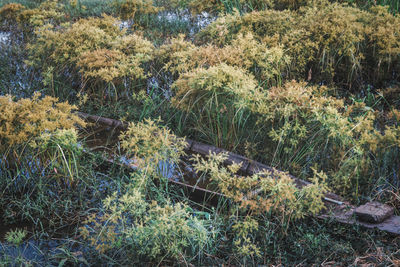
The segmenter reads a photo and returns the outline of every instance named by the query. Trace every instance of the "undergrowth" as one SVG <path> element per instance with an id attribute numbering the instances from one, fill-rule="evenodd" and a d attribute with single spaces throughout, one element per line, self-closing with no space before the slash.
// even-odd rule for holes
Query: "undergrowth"
<path id="1" fill-rule="evenodd" d="M 160 0 L 70 0 L 16 1 L 0 0 L 0 209 L 3 223 L 10 226 L 1 239 L 0 266 L 32 265 L 105 266 L 142 264 L 155 265 L 315 265 L 328 266 L 374 264 L 384 266 L 399 264 L 399 242 L 398 237 L 313 217 L 326 209 L 322 197 L 328 192 L 335 192 L 356 205 L 375 199 L 389 204 L 399 213 L 400 89 L 400 22 L 398 1 L 340 0 L 211 0 L 203 1 L 181 0 L 168 1 Z M 185 154 L 187 145 L 183 136 L 241 154 L 271 166 L 271 170 L 251 175 L 242 173 L 238 164 L 225 165 L 227 154 L 210 154 L 206 157 Z M 112 142 L 94 147 L 87 146 L 102 134 L 78 117 L 78 110 L 127 122 L 128 128 L 120 133 L 109 127 L 104 130 Z M 198 198 L 196 194 L 170 181 L 180 182 L 195 178 L 194 184 L 208 183 L 219 196 Z M 291 174 L 311 183 L 303 188 L 296 187 Z"/>

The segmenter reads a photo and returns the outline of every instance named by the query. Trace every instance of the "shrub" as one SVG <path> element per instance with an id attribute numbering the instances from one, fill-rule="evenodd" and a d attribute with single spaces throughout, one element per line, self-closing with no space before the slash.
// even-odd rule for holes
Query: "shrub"
<path id="1" fill-rule="evenodd" d="M 127 35 L 125 30 L 121 30 L 116 19 L 109 16 L 104 15 L 103 18 L 96 18 L 82 19 L 72 24 L 67 24 L 58 29 L 49 26 L 37 32 L 37 39 L 27 47 L 30 53 L 29 64 L 41 70 L 44 77 L 49 77 L 60 76 L 70 80 L 75 87 L 79 84 L 82 90 L 87 90 L 95 96 L 104 95 L 107 86 L 111 85 L 112 93 L 117 93 L 116 89 L 121 87 L 126 90 L 125 86 L 115 87 L 124 81 L 128 84 L 144 77 L 144 64 L 151 59 L 150 54 L 153 48 L 152 44 L 135 34 Z M 48 84 L 50 81 L 43 81 Z M 62 45 L 58 44 L 62 41 Z"/>
<path id="2" fill-rule="evenodd" d="M 139 18 L 139 16 L 158 13 L 160 10 L 160 8 L 155 7 L 152 0 L 114 0 L 112 4 L 116 11 L 116 14 L 123 20 L 135 20 Z"/>
<path id="3" fill-rule="evenodd" d="M 149 203 L 144 200 L 144 196 L 139 191 L 135 190 L 118 197 L 114 195 L 104 200 L 105 213 L 98 221 L 94 215 L 86 221 L 89 226 L 81 228 L 81 233 L 84 238 L 88 239 L 90 244 L 96 248 L 100 253 L 112 253 L 113 250 L 118 250 L 123 258 L 122 260 L 129 263 L 142 261 L 161 262 L 166 262 L 170 261 L 177 262 L 184 262 L 187 258 L 201 256 L 204 246 L 210 242 L 209 238 L 211 233 L 205 220 L 197 218 L 190 212 L 190 208 L 179 203 L 175 204 L 168 203 L 164 205 L 160 205 L 156 202 Z"/>
<path id="4" fill-rule="evenodd" d="M 205 159 L 196 154 L 192 159 L 194 162 L 193 166 L 197 172 L 201 172 L 207 174 L 211 182 L 217 186 L 219 192 L 223 194 L 237 204 L 240 210 L 245 211 L 254 216 L 258 214 L 269 213 L 281 219 L 282 223 L 301 218 L 310 213 L 315 214 L 322 210 L 323 206 L 322 198 L 327 191 L 327 187 L 325 183 L 326 176 L 322 173 L 316 173 L 312 179 L 313 183 L 300 189 L 296 188 L 293 180 L 286 173 L 274 170 L 261 172 L 250 176 L 243 176 L 238 173 L 241 166 L 240 164 L 233 164 L 226 167 L 223 164 L 227 158 L 227 154 L 211 154 Z"/>
<path id="5" fill-rule="evenodd" d="M 2 24 L 2 26 L 9 26 L 15 22 L 16 21 L 19 14 L 25 8 L 23 5 L 16 3 L 9 3 L 11 4 L 7 4 L 1 7 L 0 12 L 0 24 Z"/>
<path id="6" fill-rule="evenodd" d="M 42 134 L 37 138 L 36 138 L 29 143 L 29 147 L 34 150 L 35 156 L 39 161 L 40 166 L 53 168 L 55 172 L 54 176 L 60 180 L 66 177 L 70 183 L 74 182 L 75 178 L 79 177 L 79 161 L 83 152 L 83 148 L 79 145 L 77 133 L 75 129 L 65 129 L 61 130 L 58 130 L 51 134 L 46 132 Z"/>
<path id="7" fill-rule="evenodd" d="M 374 7 L 370 9 L 371 14 L 366 17 L 366 25 L 368 49 L 366 60 L 367 64 L 364 68 L 368 69 L 368 73 L 371 73 L 372 82 L 375 84 L 380 84 L 384 81 L 397 80 L 400 78 L 400 37 L 400 15 L 395 16 L 388 13 L 384 7 Z"/>
<path id="8" fill-rule="evenodd" d="M 327 87 L 307 87 L 304 83 L 290 82 L 281 87 L 270 88 L 264 99 L 249 108 L 258 115 L 258 129 L 268 133 L 263 141 L 259 140 L 264 158 L 274 166 L 278 166 L 281 169 L 290 169 L 293 174 L 310 174 L 313 165 L 322 170 L 328 175 L 327 181 L 330 187 L 343 194 L 348 194 L 358 198 L 361 191 L 369 193 L 381 178 L 393 175 L 391 169 L 397 164 L 397 160 L 388 155 L 398 155 L 398 137 L 397 122 L 383 129 L 378 128 L 376 123 L 378 119 L 377 113 L 362 103 L 345 104 L 343 100 L 329 96 Z"/>
<path id="9" fill-rule="evenodd" d="M 183 149 L 186 144 L 184 140 L 173 135 L 168 129 L 157 126 L 156 122 L 148 120 L 142 123 L 131 123 L 127 131 L 120 136 L 122 148 L 126 150 L 127 156 L 138 164 L 139 169 L 131 174 L 132 180 L 126 191 L 120 195 L 116 192 L 103 201 L 104 211 L 98 214 L 92 214 L 86 221 L 87 225 L 81 228 L 81 235 L 100 253 L 114 253 L 118 250 L 123 262 L 127 263 L 148 261 L 155 262 L 185 262 L 189 257 L 193 259 L 202 256 L 205 245 L 211 245 L 214 232 L 210 227 L 212 224 L 185 204 L 179 203 L 172 204 L 167 191 L 163 190 L 154 198 L 153 192 L 157 191 L 156 184 L 150 181 L 155 180 L 161 182 L 169 178 L 156 171 L 161 163 L 178 164 L 183 153 Z"/>
<path id="10" fill-rule="evenodd" d="M 326 176 L 322 173 L 315 173 L 313 183 L 301 189 L 297 189 L 291 178 L 285 173 L 273 170 L 258 173 L 251 176 L 243 176 L 239 174 L 240 164 L 234 164 L 227 166 L 222 165 L 228 156 L 225 154 L 210 154 L 207 159 L 202 158 L 198 155 L 193 158 L 195 170 L 207 175 L 211 182 L 215 184 L 219 192 L 223 194 L 234 203 L 230 210 L 230 215 L 232 222 L 233 247 L 235 252 L 245 261 L 249 257 L 254 259 L 261 256 L 265 252 L 260 249 L 260 242 L 257 237 L 261 236 L 261 241 L 266 237 L 258 226 L 270 221 L 274 218 L 278 220 L 278 227 L 274 228 L 274 232 L 281 230 L 285 232 L 290 222 L 302 218 L 307 214 L 315 214 L 322 210 L 324 206 L 322 199 L 327 190 L 325 182 Z"/>
<path id="11" fill-rule="evenodd" d="M 77 116 L 71 112 L 76 108 L 66 103 L 58 103 L 56 98 L 49 97 L 39 98 L 39 94 L 35 94 L 31 99 L 21 99 L 16 102 L 12 100 L 11 96 L 4 96 L 0 97 L 0 133 L 0 150 L 3 154 L 2 167 L 7 166 L 11 169 L 15 167 L 22 167 L 28 164 L 35 170 L 55 169 L 59 179 L 63 181 L 65 177 L 69 182 L 73 182 L 74 178 L 78 176 L 78 170 L 77 163 L 83 150 L 78 146 L 77 135 L 75 128 L 86 124 Z"/>
<path id="12" fill-rule="evenodd" d="M 157 169 L 159 164 L 162 162 L 167 162 L 172 164 L 177 163 L 184 154 L 183 150 L 187 144 L 185 140 L 174 135 L 166 127 L 162 127 L 157 124 L 161 121 L 153 121 L 149 119 L 142 123 L 130 123 L 128 129 L 120 135 L 121 142 L 121 146 L 126 152 L 129 157 L 134 158 L 139 166 L 152 167 L 149 169 Z"/>
<path id="13" fill-rule="evenodd" d="M 269 10 L 248 13 L 242 16 L 238 14 L 228 15 L 219 18 L 198 34 L 197 38 L 205 42 L 210 41 L 220 45 L 226 43 L 230 43 L 240 34 L 246 34 L 251 31 L 255 38 L 269 47 L 283 46 L 283 50 L 292 59 L 288 78 L 307 79 L 316 82 L 330 83 L 334 82 L 342 86 L 359 89 L 365 82 L 379 86 L 387 79 L 396 80 L 398 75 L 399 61 L 397 50 L 399 46 L 398 30 L 400 26 L 399 18 L 390 14 L 383 8 L 375 7 L 368 11 L 363 11 L 357 8 L 342 4 L 319 1 L 313 5 L 302 7 L 295 11 L 282 10 L 284 11 Z"/>
<path id="14" fill-rule="evenodd" d="M 39 98 L 40 94 L 36 93 L 31 99 L 21 99 L 14 102 L 11 96 L 0 96 L 0 151 L 6 155 L 18 148 L 22 148 L 27 143 L 40 136 L 45 133 L 50 134 L 54 133 L 58 130 L 63 130 L 74 129 L 76 125 L 84 126 L 84 122 L 71 112 L 77 107 L 72 106 L 65 102 L 57 103 L 58 99 L 47 96 L 43 98 Z"/>
<path id="15" fill-rule="evenodd" d="M 47 24 L 59 24 L 65 20 L 66 16 L 63 11 L 64 5 L 59 2 L 60 1 L 54 0 L 49 0 L 41 3 L 37 8 L 29 9 L 25 9 L 20 12 L 19 13 L 16 19 L 20 27 L 24 30 L 29 32 L 36 28 L 43 26 Z"/>
<path id="16" fill-rule="evenodd" d="M 254 39 L 252 34 L 250 33 L 244 36 L 240 35 L 234 39 L 231 44 L 223 47 L 219 47 L 212 45 L 202 46 L 198 47 L 184 40 L 182 35 L 177 39 L 172 39 L 170 44 L 166 44 L 159 49 L 157 53 L 159 61 L 164 63 L 163 69 L 171 73 L 176 77 L 183 73 L 192 71 L 198 68 L 206 68 L 219 65 L 222 63 L 244 69 L 251 73 L 266 86 L 278 85 L 281 81 L 282 72 L 286 69 L 289 63 L 289 58 L 283 54 L 283 50 L 279 47 L 269 49 Z"/>
<path id="17" fill-rule="evenodd" d="M 30 99 L 21 99 L 15 102 L 11 96 L 0 96 L 0 152 L 2 156 L 0 163 L 0 187 L 1 193 L 0 204 L 2 211 L 2 220 L 6 223 L 11 223 L 24 221 L 35 226 L 34 230 L 43 230 L 44 225 L 49 236 L 53 230 L 59 233 L 60 229 L 75 224 L 89 206 L 94 204 L 95 199 L 90 199 L 98 193 L 97 189 L 101 181 L 93 178 L 95 174 L 90 170 L 94 168 L 90 156 L 83 157 L 83 147 L 78 141 L 78 136 L 76 128 L 86 124 L 74 113 L 75 107 L 65 102 L 60 102 L 55 98 L 47 96 L 41 98 L 38 92 Z"/>
<path id="18" fill-rule="evenodd" d="M 313 2 L 313 0 L 220 0 L 222 1 L 215 0 L 197 1 L 191 0 L 193 1 L 189 1 L 189 7 L 193 14 L 199 14 L 203 12 L 214 13 L 231 13 L 237 10 L 243 13 L 249 12 L 257 10 L 258 11 L 264 10 L 269 8 L 282 9 L 298 9 L 299 7 L 307 5 Z"/>
<path id="19" fill-rule="evenodd" d="M 240 144 L 241 133 L 246 130 L 244 123 L 249 115 L 247 108 L 247 103 L 258 96 L 257 84 L 253 76 L 248 74 L 239 68 L 229 66 L 225 64 L 221 64 L 207 69 L 200 68 L 184 74 L 171 86 L 176 93 L 172 100 L 172 104 L 176 107 L 189 113 L 194 116 L 193 120 L 194 124 L 190 126 L 195 128 L 206 140 L 220 147 L 231 149 Z"/>

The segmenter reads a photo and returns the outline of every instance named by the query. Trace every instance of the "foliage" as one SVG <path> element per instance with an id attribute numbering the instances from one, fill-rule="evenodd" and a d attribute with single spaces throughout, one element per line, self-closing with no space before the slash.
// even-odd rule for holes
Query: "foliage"
<path id="1" fill-rule="evenodd" d="M 232 66 L 239 67 L 252 73 L 267 86 L 280 84 L 282 72 L 289 63 L 289 58 L 283 54 L 283 50 L 278 47 L 268 49 L 260 43 L 254 39 L 253 35 L 250 33 L 246 35 L 240 35 L 233 40 L 231 44 L 221 48 L 213 45 L 202 46 L 198 47 L 184 40 L 184 36 L 179 36 L 178 38 L 172 39 L 170 44 L 163 45 L 156 53 L 160 62 L 164 62 L 163 69 L 170 72 L 176 76 L 193 70 L 200 67 L 206 68 L 218 65 L 222 63 Z"/>
<path id="2" fill-rule="evenodd" d="M 40 94 L 36 93 L 31 99 L 21 99 L 14 102 L 11 96 L 0 96 L 0 144 L 0 148 L 4 155 L 16 152 L 18 148 L 22 148 L 30 141 L 44 134 L 50 134 L 54 133 L 58 130 L 69 129 L 73 129 L 77 125 L 82 126 L 86 124 L 72 112 L 76 107 L 64 102 L 57 103 L 58 99 L 47 96 L 40 99 Z"/>
<path id="3" fill-rule="evenodd" d="M 350 4 L 354 4 L 363 9 L 370 8 L 376 6 L 385 6 L 390 11 L 394 14 L 399 14 L 400 8 L 400 3 L 396 0 L 340 0 L 339 2 L 349 3 Z"/>
<path id="4" fill-rule="evenodd" d="M 80 161 L 82 157 L 82 148 L 78 145 L 77 134 L 75 127 L 86 125 L 79 117 L 71 112 L 76 108 L 65 102 L 58 102 L 56 98 L 48 97 L 39 98 L 40 94 L 36 93 L 31 99 L 21 99 L 14 102 L 11 96 L 0 96 L 0 134 L 2 158 L 0 164 L 1 184 L 0 182 L 1 198 L 0 204 L 3 211 L 3 218 L 7 223 L 22 219 L 37 223 L 48 221 L 52 224 L 56 225 L 64 220 L 68 220 L 72 218 L 70 212 L 77 212 L 77 207 L 71 204 L 77 200 L 70 200 L 74 195 L 64 196 L 70 194 L 72 186 L 79 185 L 82 178 L 82 173 Z M 59 190 L 65 190 L 64 194 L 55 197 L 53 193 Z M 68 213 L 69 219 L 62 216 Z"/>
<path id="5" fill-rule="evenodd" d="M 223 16 L 219 18 L 200 33 L 198 38 L 206 42 L 213 42 L 219 44 L 230 42 L 238 35 L 252 33 L 257 40 L 270 47 L 282 46 L 292 60 L 288 78 L 307 79 L 315 82 L 332 83 L 358 88 L 366 82 L 379 86 L 390 77 L 394 81 L 393 73 L 398 73 L 399 53 L 395 54 L 399 46 L 399 17 L 391 15 L 388 11 L 380 7 L 375 7 L 368 11 L 363 11 L 357 8 L 341 4 L 321 1 L 311 6 L 303 7 L 296 11 L 282 10 L 284 11 L 269 10 L 248 13 L 242 16 L 236 14 Z M 374 36 L 379 36 L 379 40 Z M 383 25 L 392 25 L 387 27 Z"/>
<path id="6" fill-rule="evenodd" d="M 308 4 L 311 0 L 246 0 L 212 0 L 198 1 L 192 0 L 187 4 L 192 12 L 192 13 L 197 14 L 204 12 L 215 13 L 231 13 L 235 11 L 233 10 L 238 10 L 243 13 L 258 10 L 258 11 L 263 10 L 270 8 L 284 9 L 288 8 L 295 9 L 300 7 L 300 6 Z"/>
<path id="7" fill-rule="evenodd" d="M 391 161 L 389 155 L 396 155 L 398 151 L 398 142 L 399 138 L 397 121 L 380 132 L 376 127 L 377 114 L 363 103 L 357 102 L 351 105 L 345 105 L 343 100 L 329 96 L 327 87 L 306 87 L 304 83 L 291 82 L 282 87 L 271 88 L 264 99 L 253 106 L 253 111 L 260 115 L 258 124 L 264 127 L 263 131 L 268 133 L 268 139 L 264 141 L 264 153 L 274 166 L 279 166 L 284 169 L 288 168 L 294 173 L 310 173 L 310 168 L 316 165 L 329 175 L 328 184 L 342 194 L 351 192 L 357 199 L 360 192 L 371 192 L 373 185 L 382 177 L 392 176 L 391 171 L 380 166 L 396 166 L 397 162 L 393 157 Z"/>
<path id="8" fill-rule="evenodd" d="M 21 99 L 14 102 L 10 96 L 0 97 L 0 107 L 2 115 L 0 119 L 1 131 L 1 150 L 2 156 L 0 164 L 0 206 L 2 210 L 2 221 L 6 224 L 24 221 L 34 226 L 34 230 L 39 232 L 46 229 L 48 236 L 53 234 L 76 224 L 90 206 L 95 204 L 101 194 L 108 191 L 100 188 L 104 182 L 111 191 L 114 187 L 113 174 L 110 174 L 110 181 L 106 178 L 99 179 L 95 166 L 93 156 L 87 154 L 83 158 L 83 147 L 78 141 L 78 135 L 75 127 L 86 125 L 77 115 L 72 113 L 75 107 L 51 97 L 40 98 L 38 93 L 30 99 Z"/>
<path id="9" fill-rule="evenodd" d="M 212 140 L 216 146 L 232 149 L 242 141 L 237 137 L 241 136 L 240 132 L 244 130 L 243 120 L 249 114 L 247 108 L 249 99 L 256 98 L 259 93 L 253 76 L 240 69 L 223 64 L 206 69 L 200 68 L 184 74 L 171 86 L 176 93 L 171 103 L 178 108 L 191 113 L 196 117 L 195 124 L 190 126 L 207 136 L 211 136 L 208 140 Z"/>
<path id="10" fill-rule="evenodd" d="M 30 54 L 29 64 L 41 70 L 44 77 L 49 77 L 50 79 L 45 79 L 45 84 L 49 85 L 54 76 L 60 76 L 72 80 L 73 84 L 79 84 L 81 90 L 88 90 L 93 96 L 105 95 L 105 85 L 110 85 L 113 92 L 107 94 L 114 93 L 116 98 L 116 86 L 126 84 L 145 77 L 144 72 L 143 64 L 151 59 L 149 54 L 152 50 L 152 44 L 139 36 L 134 34 L 127 35 L 126 30 L 122 30 L 118 25 L 118 21 L 112 17 L 105 15 L 101 18 L 93 18 L 83 19 L 71 24 L 66 24 L 59 28 L 48 26 L 37 31 L 37 38 L 34 43 L 30 44 L 28 47 Z M 62 45 L 58 44 L 62 41 Z"/>
<path id="11" fill-rule="evenodd" d="M 0 207 L 4 224 L 27 222 L 29 232 L 9 231 L 0 247 L 0 265 L 10 266 L 17 265 L 168 265 L 357 265 L 364 264 L 399 265 L 398 239 L 381 233 L 321 220 L 312 216 L 323 209 L 322 198 L 329 188 L 354 203 L 377 199 L 399 209 L 399 189 L 400 143 L 398 86 L 400 54 L 398 0 L 205 0 L 109 0 L 14 0 L 0 0 L 0 44 L 0 92 L 16 95 L 0 97 Z M 79 109 L 92 114 L 132 121 L 115 146 L 107 144 L 92 151 L 81 138 L 90 128 L 77 132 L 77 127 L 86 125 L 72 112 L 77 108 L 51 97 L 29 96 L 44 84 L 43 91 L 61 99 L 79 102 Z M 188 144 L 169 129 L 177 133 L 227 149 L 272 166 L 268 171 L 246 176 L 238 164 L 227 165 L 226 154 L 212 154 L 207 158 L 196 156 L 191 164 L 183 150 Z M 207 183 L 219 194 L 202 196 L 172 183 L 170 179 L 199 184 Z M 289 173 L 312 182 L 303 188 L 297 188 Z M 110 163 L 109 153 L 121 156 Z M 39 259 L 32 256 L 31 247 L 39 254 Z M 214 21 L 197 35 L 197 30 Z"/>
<path id="12" fill-rule="evenodd" d="M 91 245 L 95 246 L 100 253 L 104 253 L 114 249 L 122 249 L 125 258 L 124 261 L 135 262 L 139 260 L 160 262 L 169 260 L 183 262 L 186 257 L 200 255 L 208 240 L 210 234 L 205 221 L 197 218 L 192 214 L 187 206 L 178 203 L 174 205 L 168 204 L 161 206 L 154 201 L 151 203 L 146 202 L 140 192 L 135 190 L 118 198 L 114 195 L 105 199 L 104 204 L 106 213 L 98 220 L 93 216 L 86 221 L 91 227 L 87 227 L 80 229 L 83 237 L 88 238 Z M 90 235 L 91 231 L 95 235 Z"/>
<path id="13" fill-rule="evenodd" d="M 185 140 L 174 135 L 167 128 L 158 126 L 159 121 L 153 121 L 147 118 L 144 123 L 130 123 L 128 129 L 120 135 L 121 142 L 121 146 L 126 152 L 129 157 L 134 157 L 139 166 L 143 166 L 155 168 L 162 162 L 169 162 L 171 163 L 178 162 L 184 154 L 183 150 L 187 144 Z"/>
<path id="14" fill-rule="evenodd" d="M 278 220 L 282 231 L 286 231 L 290 221 L 302 218 L 307 214 L 316 214 L 324 208 L 322 198 L 327 191 L 325 182 L 326 176 L 322 173 L 316 173 L 313 179 L 313 183 L 302 188 L 298 189 L 291 178 L 285 173 L 274 170 L 261 172 L 250 176 L 243 176 L 238 173 L 241 166 L 234 163 L 226 167 L 223 164 L 228 155 L 222 153 L 218 154 L 210 154 L 207 159 L 202 158 L 198 155 L 193 157 L 195 171 L 207 174 L 212 184 L 216 184 L 218 191 L 228 198 L 232 200 L 235 206 L 231 208 L 231 215 L 234 219 L 232 229 L 234 234 L 233 243 L 235 250 L 241 258 L 245 259 L 249 257 L 254 259 L 261 256 L 261 251 L 259 242 L 254 238 L 263 231 L 258 226 L 265 220 L 270 220 L 270 216 Z M 263 217 L 264 214 L 269 214 L 268 218 Z"/>
<path id="15" fill-rule="evenodd" d="M 50 0 L 44 1 L 36 8 L 30 9 L 25 9 L 20 12 L 19 13 L 16 20 L 20 27 L 22 27 L 25 31 L 29 31 L 33 28 L 40 27 L 50 23 L 58 24 L 65 20 L 65 15 L 63 11 L 64 6 L 59 1 L 55 0 Z"/>
<path id="16" fill-rule="evenodd" d="M 11 4 L 7 4 L 1 7 L 0 12 L 0 23 L 4 26 L 9 25 L 15 21 L 16 21 L 19 13 L 25 8 L 23 5 L 16 3 L 9 3 Z"/>
<path id="17" fill-rule="evenodd" d="M 16 230 L 12 230 L 8 232 L 7 232 L 5 237 L 6 241 L 15 245 L 20 245 L 25 238 L 27 234 L 27 230 L 17 229 Z"/>
<path id="18" fill-rule="evenodd" d="M 162 197 L 160 201 L 166 204 L 159 204 L 156 200 L 147 201 L 150 192 L 155 189 L 155 185 L 148 181 L 156 178 L 167 179 L 155 171 L 161 161 L 167 161 L 171 164 L 179 162 L 183 149 L 186 144 L 183 139 L 177 138 L 168 129 L 159 127 L 152 121 L 148 120 L 143 123 L 131 124 L 126 132 L 121 135 L 122 146 L 130 156 L 134 155 L 141 169 L 131 175 L 133 180 L 126 193 L 119 196 L 116 192 L 104 200 L 104 214 L 93 214 L 86 221 L 87 226 L 81 228 L 81 233 L 84 238 L 101 253 L 109 252 L 119 249 L 129 262 L 141 260 L 159 262 L 169 260 L 184 262 L 187 257 L 197 257 L 201 255 L 205 245 L 210 242 L 209 238 L 212 233 L 208 228 L 207 221 L 196 216 L 192 209 L 186 205 L 181 203 L 172 204 L 168 198 Z"/>
<path id="19" fill-rule="evenodd" d="M 152 0 L 114 0 L 113 2 L 113 6 L 116 10 L 116 14 L 123 20 L 135 20 L 140 16 L 157 13 L 161 10 L 160 9 L 154 6 Z"/>
<path id="20" fill-rule="evenodd" d="M 49 134 L 47 131 L 30 142 L 29 147 L 34 150 L 37 158 L 40 162 L 41 166 L 50 166 L 54 169 L 56 176 L 64 176 L 68 177 L 70 183 L 74 182 L 75 178 L 79 177 L 79 170 L 78 163 L 82 155 L 83 149 L 78 143 L 78 137 L 75 129 L 65 129 L 61 130 L 57 130 L 53 133 Z"/>
<path id="21" fill-rule="evenodd" d="M 254 215 L 268 213 L 273 214 L 281 219 L 282 224 L 301 218 L 310 213 L 315 214 L 322 210 L 323 206 L 322 198 L 327 191 L 325 182 L 326 176 L 322 173 L 315 173 L 312 184 L 306 186 L 300 189 L 297 189 L 291 177 L 286 173 L 274 170 L 262 172 L 249 176 L 242 176 L 238 174 L 240 168 L 240 164 L 233 164 L 226 167 L 222 164 L 227 158 L 227 154 L 221 154 L 210 154 L 208 159 L 204 159 L 197 155 L 193 157 L 195 171 L 209 174 L 210 181 L 217 185 L 219 192 L 223 194 L 237 204 L 239 208 L 248 212 L 248 214 Z"/>

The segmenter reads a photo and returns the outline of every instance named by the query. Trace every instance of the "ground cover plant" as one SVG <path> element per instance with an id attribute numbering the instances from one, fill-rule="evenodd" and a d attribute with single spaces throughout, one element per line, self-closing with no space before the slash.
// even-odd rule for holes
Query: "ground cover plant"
<path id="1" fill-rule="evenodd" d="M 17 266 L 249 265 L 290 266 L 399 266 L 400 239 L 396 236 L 314 217 L 326 208 L 322 198 L 327 191 L 339 194 L 356 206 L 375 199 L 392 206 L 399 216 L 400 96 L 400 18 L 398 1 L 302 0 L 170 0 L 0 0 L 0 266 Z M 185 152 L 185 137 L 225 149 L 271 166 L 271 170 L 250 175 L 244 174 L 239 163 L 226 164 L 226 154 L 192 155 Z M 80 119 L 78 111 L 121 120 L 128 125 L 126 130 L 99 128 Z M 220 196 L 215 200 L 197 197 L 170 179 L 180 182 L 206 183 Z M 301 188 L 296 187 L 291 174 L 311 183 Z"/>

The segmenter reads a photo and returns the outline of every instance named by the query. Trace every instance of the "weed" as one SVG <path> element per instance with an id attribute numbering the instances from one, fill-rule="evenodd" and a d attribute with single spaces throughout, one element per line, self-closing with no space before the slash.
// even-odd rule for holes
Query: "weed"
<path id="1" fill-rule="evenodd" d="M 16 229 L 17 230 L 12 230 L 6 233 L 6 238 L 5 236 L 6 241 L 13 244 L 17 246 L 21 244 L 25 238 L 27 234 L 27 232 L 26 230 Z"/>

